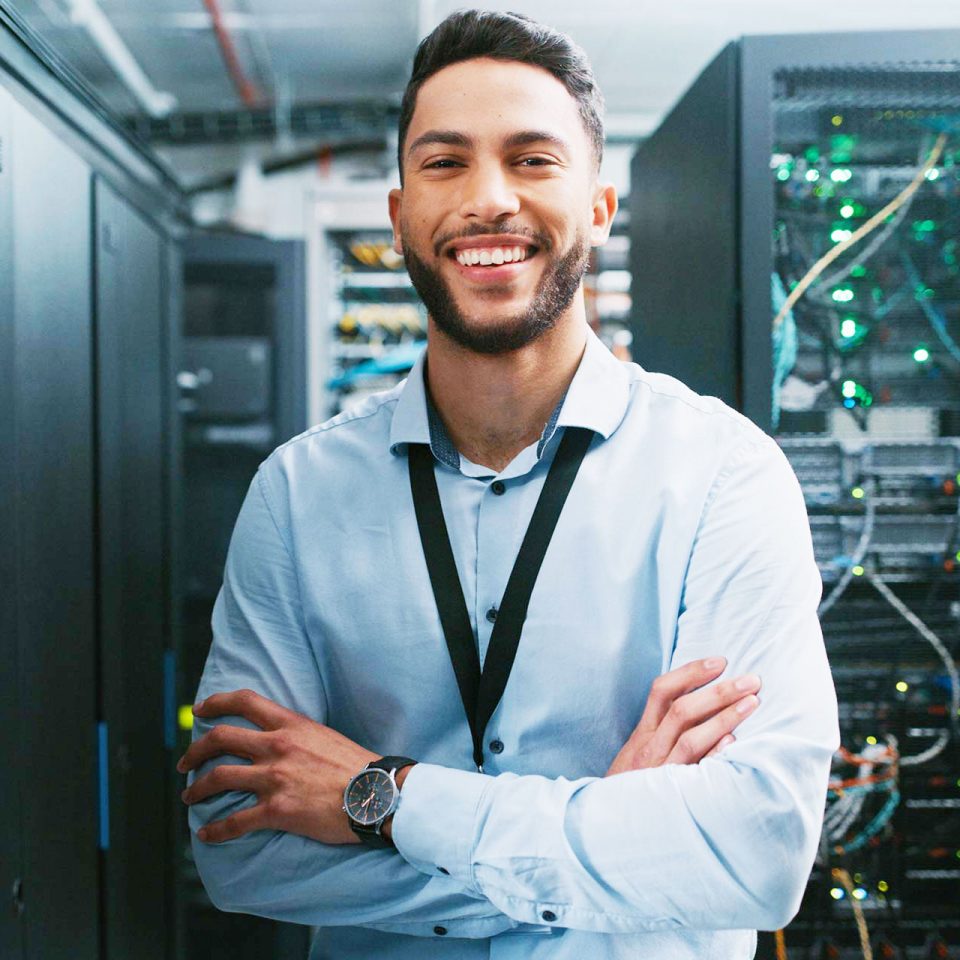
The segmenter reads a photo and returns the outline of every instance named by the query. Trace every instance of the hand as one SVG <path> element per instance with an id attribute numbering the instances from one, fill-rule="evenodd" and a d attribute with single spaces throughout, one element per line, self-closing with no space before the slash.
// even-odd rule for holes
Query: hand
<path id="1" fill-rule="evenodd" d="M 696 661 L 659 676 L 653 683 L 641 720 L 614 760 L 606 776 L 668 764 L 693 764 L 708 756 L 718 753 L 735 739 L 731 733 L 760 704 L 756 694 L 761 685 L 759 676 L 749 675 L 726 681 L 705 689 L 704 685 L 721 674 L 727 663 L 723 658 Z"/>
<path id="2" fill-rule="evenodd" d="M 206 825 L 197 835 L 204 842 L 222 842 L 256 830 L 268 829 L 290 832 L 331 844 L 359 843 L 342 808 L 344 790 L 349 780 L 378 756 L 331 729 L 247 689 L 212 695 L 192 708 L 196 716 L 207 719 L 223 716 L 242 716 L 260 727 L 260 731 L 220 724 L 192 743 L 176 767 L 182 773 L 195 769 L 213 757 L 227 754 L 252 760 L 252 765 L 222 764 L 195 780 L 181 795 L 188 805 L 229 789 L 256 793 L 258 804 Z"/>

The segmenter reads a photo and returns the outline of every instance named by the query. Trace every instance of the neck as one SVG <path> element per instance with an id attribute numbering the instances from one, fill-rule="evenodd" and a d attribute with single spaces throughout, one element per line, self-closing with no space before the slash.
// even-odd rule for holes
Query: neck
<path id="1" fill-rule="evenodd" d="M 428 353 L 428 382 L 432 400 L 459 452 L 470 460 L 499 472 L 522 450 L 539 438 L 550 416 L 571 382 L 584 351 L 586 339 L 586 321 L 561 323 L 532 343 L 516 351 L 501 355 L 483 355 L 468 350 L 448 338 L 430 322 Z"/>

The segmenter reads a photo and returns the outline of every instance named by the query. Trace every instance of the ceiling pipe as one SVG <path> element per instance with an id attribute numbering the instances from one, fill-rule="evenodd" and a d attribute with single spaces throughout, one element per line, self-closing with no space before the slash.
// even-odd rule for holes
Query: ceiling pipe
<path id="1" fill-rule="evenodd" d="M 65 0 L 72 23 L 83 28 L 129 91 L 151 117 L 160 118 L 167 116 L 177 105 L 177 100 L 171 93 L 157 91 L 103 11 L 94 0 Z"/>
<path id="2" fill-rule="evenodd" d="M 217 0 L 202 0 L 210 16 L 213 28 L 227 69 L 233 83 L 244 105 L 248 107 L 255 107 L 261 102 L 262 98 L 260 93 L 244 72 L 239 60 L 232 37 L 226 25 Z"/>

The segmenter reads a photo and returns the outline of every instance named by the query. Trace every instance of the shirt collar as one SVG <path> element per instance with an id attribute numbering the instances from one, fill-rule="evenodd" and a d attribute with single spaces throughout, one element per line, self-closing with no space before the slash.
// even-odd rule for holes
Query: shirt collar
<path id="1" fill-rule="evenodd" d="M 553 413 L 546 426 L 537 449 L 538 458 L 558 426 L 574 426 L 592 429 L 606 439 L 617 429 L 627 410 L 629 377 L 623 364 L 613 356 L 592 330 L 588 328 L 585 349 L 579 366 L 565 396 Z M 419 356 L 402 388 L 392 419 L 390 435 L 390 451 L 395 454 L 404 452 L 402 445 L 413 443 L 429 444 L 438 460 L 459 469 L 459 456 L 427 394 L 424 373 L 427 351 Z"/>

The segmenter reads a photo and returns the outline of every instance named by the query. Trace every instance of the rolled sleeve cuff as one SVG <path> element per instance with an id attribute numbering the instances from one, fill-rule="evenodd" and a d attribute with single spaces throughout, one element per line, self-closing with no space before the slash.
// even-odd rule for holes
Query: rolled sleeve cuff
<path id="1" fill-rule="evenodd" d="M 468 893 L 482 896 L 473 876 L 472 857 L 478 812 L 484 794 L 493 779 L 488 776 L 425 763 L 419 763 L 410 770 L 403 784 L 399 806 L 393 820 L 392 837 L 398 851 L 404 859 L 421 872 L 429 876 L 448 875 L 458 881 Z"/>

